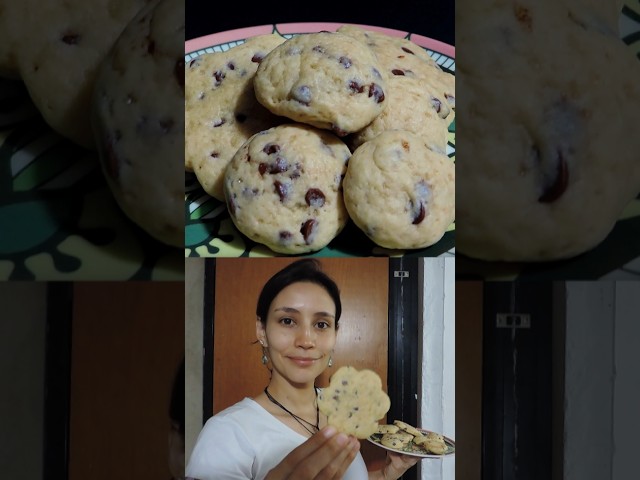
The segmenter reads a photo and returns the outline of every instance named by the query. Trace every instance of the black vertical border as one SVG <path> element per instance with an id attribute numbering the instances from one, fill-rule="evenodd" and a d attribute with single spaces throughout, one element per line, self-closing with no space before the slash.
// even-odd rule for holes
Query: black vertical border
<path id="1" fill-rule="evenodd" d="M 47 303 L 45 357 L 44 440 L 43 480 L 59 480 L 68 478 L 69 462 L 71 374 L 71 352 L 73 309 L 73 284 L 68 282 L 47 283 Z"/>
<path id="2" fill-rule="evenodd" d="M 406 258 L 389 258 L 388 350 L 388 393 L 391 400 L 391 407 L 387 415 L 388 420 L 400 420 L 412 425 L 418 425 L 418 370 L 419 366 L 418 351 L 418 343 L 421 336 L 419 330 L 419 268 L 418 263 L 421 259 L 412 257 Z M 412 467 L 403 475 L 402 480 L 417 480 L 417 468 Z"/>
<path id="3" fill-rule="evenodd" d="M 483 347 L 482 438 L 482 479 L 512 478 L 524 480 L 542 478 L 551 478 L 552 464 L 552 439 L 553 376 L 555 367 L 552 363 L 552 353 L 554 312 L 552 282 L 485 282 L 483 292 Z M 514 313 L 531 313 L 531 329 L 516 330 L 515 335 L 510 328 L 496 328 L 496 314 L 511 312 L 512 286 L 515 290 Z"/>
<path id="4" fill-rule="evenodd" d="M 203 321 L 203 402 L 202 422 L 204 424 L 213 414 L 213 390 L 214 326 L 214 317 L 216 274 L 216 260 L 213 258 L 206 258 L 204 270 Z"/>

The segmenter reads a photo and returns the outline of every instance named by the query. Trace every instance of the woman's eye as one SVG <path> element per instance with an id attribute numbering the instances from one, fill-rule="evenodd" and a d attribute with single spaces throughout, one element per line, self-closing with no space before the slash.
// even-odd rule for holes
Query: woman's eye
<path id="1" fill-rule="evenodd" d="M 324 321 L 320 321 L 322 322 L 318 322 L 317 326 L 321 329 L 326 329 L 330 327 L 329 323 L 328 323 Z"/>
<path id="2" fill-rule="evenodd" d="M 281 323 L 284 325 L 289 325 L 293 324 L 293 320 L 291 318 L 285 317 L 280 320 L 280 324 Z"/>

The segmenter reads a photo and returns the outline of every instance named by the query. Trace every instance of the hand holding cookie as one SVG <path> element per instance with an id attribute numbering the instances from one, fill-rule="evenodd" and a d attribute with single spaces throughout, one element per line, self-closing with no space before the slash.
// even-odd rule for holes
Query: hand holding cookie
<path id="1" fill-rule="evenodd" d="M 322 429 L 286 456 L 267 476 L 264 480 L 338 480 L 342 478 L 347 469 L 354 459 L 360 447 L 359 442 L 354 438 L 338 432 L 336 428 L 328 426 Z"/>

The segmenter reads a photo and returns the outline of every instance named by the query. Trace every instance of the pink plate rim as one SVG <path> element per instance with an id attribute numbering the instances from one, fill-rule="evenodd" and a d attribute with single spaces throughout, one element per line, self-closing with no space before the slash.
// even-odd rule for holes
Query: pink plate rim
<path id="1" fill-rule="evenodd" d="M 195 52 L 212 46 L 239 40 L 262 34 L 267 34 L 273 31 L 274 24 L 241 28 L 212 34 L 189 40 L 185 42 L 185 54 Z M 381 32 L 393 36 L 404 38 L 408 32 L 382 27 L 351 23 L 309 22 L 302 23 L 284 23 L 275 25 L 280 34 L 299 33 L 308 33 L 317 32 L 322 30 L 333 31 L 344 25 L 354 25 L 369 30 Z M 455 59 L 455 47 L 440 41 L 417 34 L 411 34 L 411 41 L 421 46 Z"/>

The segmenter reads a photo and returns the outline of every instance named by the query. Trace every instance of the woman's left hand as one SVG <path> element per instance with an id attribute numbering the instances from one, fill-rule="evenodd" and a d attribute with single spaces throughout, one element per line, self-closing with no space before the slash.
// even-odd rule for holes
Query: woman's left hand
<path id="1" fill-rule="evenodd" d="M 394 480 L 400 478 L 409 468 L 413 466 L 419 461 L 419 457 L 401 454 L 399 453 L 388 451 L 387 454 L 387 465 L 384 470 L 384 476 L 385 480 Z"/>

